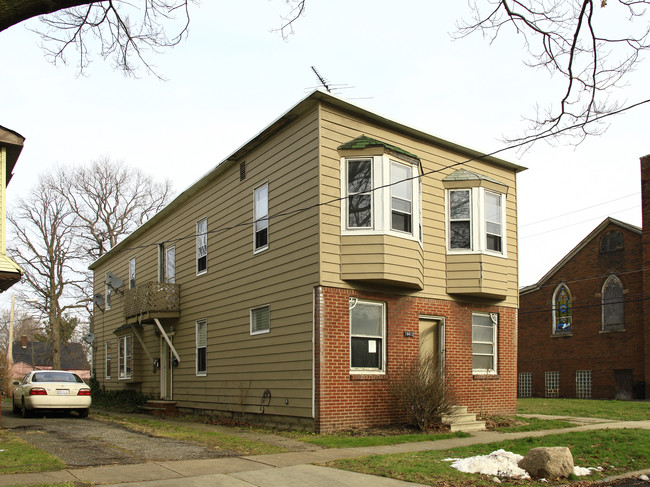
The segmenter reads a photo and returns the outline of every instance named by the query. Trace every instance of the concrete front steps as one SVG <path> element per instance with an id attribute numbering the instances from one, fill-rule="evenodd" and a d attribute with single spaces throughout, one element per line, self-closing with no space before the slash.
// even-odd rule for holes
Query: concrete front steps
<path id="1" fill-rule="evenodd" d="M 450 425 L 450 432 L 462 431 L 464 432 L 475 431 L 481 431 L 486 429 L 485 422 L 477 420 L 475 414 L 467 413 L 467 406 L 453 406 L 450 414 L 441 416 L 441 422 L 446 425 Z"/>

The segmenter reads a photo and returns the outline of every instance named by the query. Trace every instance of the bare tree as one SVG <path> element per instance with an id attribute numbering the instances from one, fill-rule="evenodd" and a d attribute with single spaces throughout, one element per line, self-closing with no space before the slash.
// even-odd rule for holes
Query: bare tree
<path id="1" fill-rule="evenodd" d="M 13 323 L 13 341 L 19 340 L 22 335 L 32 338 L 38 333 L 42 331 L 42 328 L 38 318 L 23 309 L 15 311 Z M 0 357 L 7 354 L 9 342 L 10 310 L 3 310 L 0 314 Z"/>
<path id="2" fill-rule="evenodd" d="M 27 197 L 19 199 L 17 206 L 7 217 L 12 226 L 14 235 L 11 246 L 8 250 L 25 271 L 24 281 L 30 290 L 30 295 L 37 295 L 36 303 L 30 305 L 46 317 L 52 345 L 53 365 L 55 369 L 61 366 L 60 348 L 62 339 L 61 331 L 65 313 L 84 307 L 84 290 L 87 280 L 85 275 L 77 271 L 84 255 L 79 246 L 75 231 L 77 217 L 63 197 L 58 193 L 51 190 L 53 183 L 50 176 L 39 178 L 38 183 Z"/>
<path id="3" fill-rule="evenodd" d="M 57 193 L 59 197 L 64 199 L 72 212 L 76 215 L 74 226 L 88 260 L 94 260 L 100 257 L 166 205 L 172 194 L 172 184 L 170 180 L 158 182 L 138 169 L 127 165 L 122 161 L 113 161 L 106 156 L 86 165 L 70 169 L 61 167 L 57 170 L 54 177 L 49 180 L 52 184 L 49 190 Z"/>
<path id="4" fill-rule="evenodd" d="M 479 31 L 492 42 L 506 29 L 512 29 L 523 38 L 529 57 L 526 63 L 532 68 L 544 68 L 553 75 L 558 75 L 566 81 L 553 106 L 537 110 L 536 116 L 529 118 L 530 125 L 526 133 L 509 141 L 513 142 L 530 142 L 543 138 L 569 134 L 577 144 L 588 135 L 601 133 L 604 128 L 603 118 L 640 104 L 649 103 L 649 99 L 625 105 L 612 96 L 614 89 L 624 86 L 626 79 L 641 59 L 641 55 L 650 48 L 648 22 L 641 22 L 650 1 L 644 0 L 617 0 L 609 3 L 605 0 L 480 0 L 471 0 L 473 19 L 458 23 L 457 37 L 464 37 Z"/>
<path id="5" fill-rule="evenodd" d="M 54 63 L 67 61 L 66 54 L 70 47 L 76 48 L 78 73 L 83 73 L 90 61 L 93 47 L 97 45 L 98 53 L 104 59 L 111 58 L 115 66 L 126 75 L 135 76 L 137 65 L 142 64 L 149 73 L 156 74 L 153 67 L 146 59 L 146 54 L 177 45 L 187 34 L 189 26 L 189 0 L 138 0 L 131 2 L 123 0 L 89 1 L 69 0 L 3 0 L 0 4 L 0 31 L 34 17 L 41 16 L 45 28 L 38 32 L 44 42 L 43 47 Z"/>

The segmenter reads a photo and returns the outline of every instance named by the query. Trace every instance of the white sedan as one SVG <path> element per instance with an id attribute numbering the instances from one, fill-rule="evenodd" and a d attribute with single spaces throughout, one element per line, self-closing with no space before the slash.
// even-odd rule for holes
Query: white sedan
<path id="1" fill-rule="evenodd" d="M 39 370 L 30 372 L 19 382 L 14 382 L 15 389 L 13 395 L 13 413 L 21 413 L 23 417 L 28 417 L 34 409 L 48 410 L 56 410 L 75 411 L 83 418 L 87 417 L 91 403 L 91 392 L 89 387 L 78 375 L 68 371 L 52 370 Z"/>

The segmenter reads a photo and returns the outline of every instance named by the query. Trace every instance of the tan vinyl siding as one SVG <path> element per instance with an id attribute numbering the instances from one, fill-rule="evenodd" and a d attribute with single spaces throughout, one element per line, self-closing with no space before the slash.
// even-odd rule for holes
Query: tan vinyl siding
<path id="1" fill-rule="evenodd" d="M 397 146 L 419 157 L 426 175 L 422 181 L 424 272 L 424 289 L 420 291 L 396 287 L 395 292 L 407 293 L 415 296 L 445 299 L 451 299 L 446 289 L 446 262 L 447 258 L 446 237 L 445 191 L 442 184 L 442 179 L 458 169 L 463 168 L 485 175 L 503 183 L 508 189 L 506 201 L 506 235 L 507 259 L 501 259 L 501 264 L 507 267 L 502 273 L 508 276 L 506 299 L 499 304 L 517 307 L 517 280 L 516 195 L 515 174 L 513 170 L 477 160 L 468 161 L 466 156 L 391 131 L 324 104 L 322 108 L 321 143 L 322 165 L 321 178 L 321 202 L 335 201 L 321 209 L 321 283 L 326 286 L 348 288 L 357 287 L 359 283 L 348 283 L 341 278 L 342 253 L 341 246 L 341 206 L 340 155 L 336 149 L 342 144 L 363 135 Z"/>
<path id="2" fill-rule="evenodd" d="M 95 269 L 95 293 L 104 293 L 103 276 L 109 270 L 127 282 L 129 258 L 137 258 L 136 284 L 158 280 L 158 241 L 176 248 L 176 283 L 180 285 L 181 319 L 165 322 L 166 329 L 174 328 L 173 342 L 181 358 L 181 364 L 173 370 L 173 398 L 182 407 L 259 413 L 262 393 L 269 388 L 273 399 L 264 414 L 292 415 L 307 418 L 312 417 L 312 329 L 313 289 L 318 283 L 318 209 L 271 219 L 269 223 L 269 249 L 253 254 L 253 220 L 253 189 L 267 182 L 269 189 L 269 213 L 280 216 L 295 209 L 313 206 L 318 202 L 318 111 L 314 108 L 245 155 L 246 179 L 239 180 L 239 160 L 223 162 L 228 166 L 214 180 L 145 232 L 128 242 L 130 247 L 149 246 L 138 250 L 117 252 Z M 114 296 L 112 310 L 97 314 L 94 327 L 98 344 L 107 336 L 113 343 L 113 377 L 105 386 L 117 388 L 117 342 L 113 331 L 123 324 L 120 296 Z M 134 337 L 134 369 L 138 371 L 137 384 L 131 385 L 145 393 L 158 394 L 160 389 L 160 371 L 155 371 Z M 195 321 L 199 319 L 207 319 L 207 376 L 195 377 Z M 203 218 L 208 219 L 208 244 L 207 273 L 196 277 L 196 222 Z M 250 336 L 249 309 L 270 304 L 270 333 Z M 155 325 L 144 324 L 141 332 L 151 353 L 160 357 L 160 339 L 154 335 Z M 103 378 L 104 349 L 97 348 L 95 366 Z"/>

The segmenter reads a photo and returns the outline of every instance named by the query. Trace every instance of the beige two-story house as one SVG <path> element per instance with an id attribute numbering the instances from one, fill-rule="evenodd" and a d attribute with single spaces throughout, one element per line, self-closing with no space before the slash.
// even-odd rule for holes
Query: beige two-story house
<path id="1" fill-rule="evenodd" d="M 517 208 L 516 175 L 522 167 L 441 139 L 376 114 L 319 90 L 309 95 L 172 201 L 168 206 L 95 263 L 94 374 L 107 389 L 132 389 L 175 401 L 178 409 L 237 416 L 322 431 L 383 424 L 404 419 L 404 412 L 395 406 L 390 387 L 402 369 L 422 353 L 432 352 L 443 362 L 459 403 L 474 412 L 514 412 L 516 399 L 517 255 Z"/>

